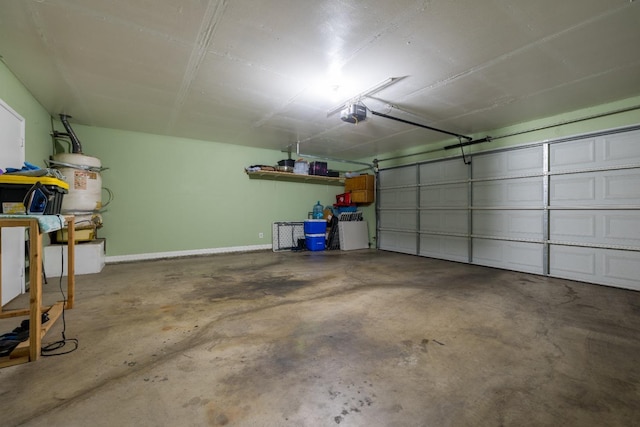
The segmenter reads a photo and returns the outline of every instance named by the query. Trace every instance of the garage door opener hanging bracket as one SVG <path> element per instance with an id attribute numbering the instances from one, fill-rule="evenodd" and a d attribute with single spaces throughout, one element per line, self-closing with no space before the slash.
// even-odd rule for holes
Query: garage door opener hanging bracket
<path id="1" fill-rule="evenodd" d="M 464 151 L 463 146 L 462 137 L 458 137 L 460 150 L 461 150 L 462 158 L 465 165 L 470 165 L 471 163 L 471 159 L 467 160 Z"/>
<path id="2" fill-rule="evenodd" d="M 463 149 L 463 145 L 469 144 L 473 139 L 471 137 L 452 132 L 421 124 L 382 113 L 370 110 L 371 114 L 404 123 L 434 131 L 457 137 L 459 142 L 459 146 L 462 152 L 463 162 L 467 165 L 471 164 L 471 160 L 467 160 Z M 465 138 L 466 143 L 461 142 Z"/>

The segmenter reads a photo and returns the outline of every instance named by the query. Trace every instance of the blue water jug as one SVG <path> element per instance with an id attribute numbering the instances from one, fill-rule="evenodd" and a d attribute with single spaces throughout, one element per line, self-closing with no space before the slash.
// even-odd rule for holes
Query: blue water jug
<path id="1" fill-rule="evenodd" d="M 319 200 L 315 206 L 314 204 L 313 211 L 313 219 L 323 219 L 323 207 L 320 203 Z"/>

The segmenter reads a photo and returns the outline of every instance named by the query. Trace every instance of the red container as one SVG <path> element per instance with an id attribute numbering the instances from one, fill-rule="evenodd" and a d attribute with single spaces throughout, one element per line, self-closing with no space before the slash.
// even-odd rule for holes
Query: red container
<path id="1" fill-rule="evenodd" d="M 343 206 L 352 204 L 351 199 L 351 193 L 342 193 L 344 194 L 340 194 L 336 195 L 336 204 L 339 205 Z"/>

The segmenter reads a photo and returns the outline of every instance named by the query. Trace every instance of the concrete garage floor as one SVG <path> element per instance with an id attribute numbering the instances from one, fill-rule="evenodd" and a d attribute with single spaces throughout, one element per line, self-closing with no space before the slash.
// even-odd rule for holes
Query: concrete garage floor
<path id="1" fill-rule="evenodd" d="M 628 426 L 640 424 L 640 293 L 636 292 L 366 249 L 352 252 L 248 253 L 107 265 L 101 274 L 78 276 L 76 308 L 66 312 L 67 338 L 79 338 L 80 348 L 73 353 L 0 370 L 0 423 L 4 426 L 225 426 Z M 54 301 L 59 297 L 55 278 L 45 286 L 45 300 Z M 62 325 L 59 319 L 43 342 L 59 339 Z M 19 319 L 3 319 L 0 326 L 9 331 L 19 323 Z"/>

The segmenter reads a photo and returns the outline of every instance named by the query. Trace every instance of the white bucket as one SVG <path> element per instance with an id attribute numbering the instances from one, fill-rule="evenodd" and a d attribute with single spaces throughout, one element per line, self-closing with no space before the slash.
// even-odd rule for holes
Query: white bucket
<path id="1" fill-rule="evenodd" d="M 102 188 L 102 180 L 100 172 L 101 167 L 101 163 L 99 159 L 81 154 L 75 153 L 62 153 L 53 156 L 53 164 L 65 177 L 65 181 L 69 186 L 69 193 L 64 195 L 61 209 L 62 213 L 94 212 L 99 210 L 104 207 L 101 200 Z"/>

